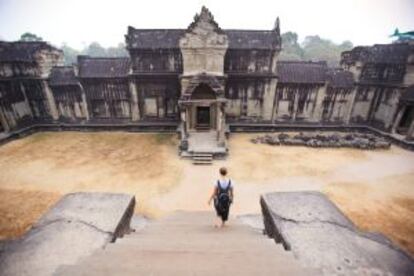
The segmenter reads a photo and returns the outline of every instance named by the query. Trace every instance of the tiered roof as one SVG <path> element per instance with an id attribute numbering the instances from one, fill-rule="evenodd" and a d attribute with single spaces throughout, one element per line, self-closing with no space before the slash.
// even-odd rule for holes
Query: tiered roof
<path id="1" fill-rule="evenodd" d="M 44 50 L 57 51 L 61 51 L 47 43 L 42 41 L 38 42 L 22 42 L 24 41 L 10 42 L 0 41 L 0 62 L 36 62 L 36 55 L 39 51 Z"/>
<path id="2" fill-rule="evenodd" d="M 397 43 L 393 44 L 377 44 L 371 47 L 362 46 L 356 47 L 349 51 L 343 52 L 341 56 L 341 63 L 351 65 L 358 61 L 365 63 L 397 64 L 405 64 L 410 53 L 414 51 L 414 47 L 406 43 Z"/>
<path id="3" fill-rule="evenodd" d="M 315 62 L 295 61 L 279 61 L 277 67 L 279 79 L 279 83 L 291 83 L 314 84 L 322 84 L 326 82 L 327 78 L 327 69 L 328 71 L 327 63 L 323 61 L 319 62 Z"/>
<path id="4" fill-rule="evenodd" d="M 130 68 L 130 62 L 129 58 L 116 58 L 100 57 L 78 56 L 79 76 L 81 78 L 118 78 L 125 77 L 128 75 Z"/>
<path id="5" fill-rule="evenodd" d="M 53 67 L 51 73 L 49 83 L 52 86 L 77 85 L 79 84 L 79 83 L 75 74 L 74 68 L 71 66 L 59 66 L 57 67 Z"/>

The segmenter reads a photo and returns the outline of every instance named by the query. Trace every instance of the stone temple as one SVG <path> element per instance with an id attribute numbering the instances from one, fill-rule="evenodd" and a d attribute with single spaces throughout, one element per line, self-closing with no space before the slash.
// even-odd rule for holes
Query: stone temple
<path id="1" fill-rule="evenodd" d="M 129 56 L 125 58 L 98 58 L 80 55 L 75 66 L 63 66 L 63 52 L 44 42 L 0 42 L 0 140 L 7 141 L 28 132 L 43 130 L 117 129 L 131 131 L 178 131 L 180 138 L 180 155 L 190 157 L 202 153 L 216 157 L 223 157 L 228 153 L 227 142 L 228 134 L 233 131 L 266 131 L 282 129 L 353 129 L 376 132 L 407 148 L 414 149 L 414 44 L 409 42 L 359 47 L 341 54 L 341 68 L 328 68 L 326 62 L 279 61 L 278 56 L 283 47 L 278 18 L 271 30 L 222 30 L 209 11 L 204 7 L 187 29 L 137 29 L 129 26 L 125 39 Z"/>

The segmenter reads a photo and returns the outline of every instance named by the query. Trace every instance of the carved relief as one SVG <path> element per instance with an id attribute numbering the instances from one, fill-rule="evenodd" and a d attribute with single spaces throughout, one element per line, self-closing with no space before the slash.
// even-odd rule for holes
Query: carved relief
<path id="1" fill-rule="evenodd" d="M 211 14 L 205 7 L 203 7 L 201 13 L 196 15 L 193 22 L 189 27 L 184 35 L 180 40 L 179 43 L 183 58 L 184 75 L 194 75 L 202 73 L 217 75 L 223 75 L 224 67 L 224 58 L 228 45 L 228 39 L 226 34 L 221 30 Z"/>

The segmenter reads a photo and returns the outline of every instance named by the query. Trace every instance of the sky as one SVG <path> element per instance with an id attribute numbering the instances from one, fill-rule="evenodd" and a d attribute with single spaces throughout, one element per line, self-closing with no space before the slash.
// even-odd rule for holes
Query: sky
<path id="1" fill-rule="evenodd" d="M 109 0 L 0 0 L 0 39 L 9 41 L 18 40 L 23 32 L 32 32 L 59 47 L 63 42 L 79 50 L 91 42 L 96 41 L 106 47 L 114 46 L 123 41 L 129 25 L 138 28 L 187 28 L 203 5 L 211 11 L 217 23 L 224 29 L 260 29 L 268 30 L 273 27 L 276 17 L 280 17 L 281 32 L 292 31 L 297 32 L 301 41 L 308 35 L 318 35 L 338 43 L 348 39 L 355 45 L 368 45 L 391 42 L 390 36 L 398 26 L 400 31 L 414 30 L 414 0 L 248 0 Z"/>

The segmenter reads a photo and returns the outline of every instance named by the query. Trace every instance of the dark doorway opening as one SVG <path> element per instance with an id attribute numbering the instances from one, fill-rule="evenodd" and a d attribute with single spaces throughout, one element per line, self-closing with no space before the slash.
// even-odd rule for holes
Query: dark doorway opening
<path id="1" fill-rule="evenodd" d="M 405 112 L 404 112 L 399 125 L 397 131 L 399 134 L 406 135 L 411 124 L 411 123 L 414 119 L 414 106 L 408 106 L 410 107 L 406 107 L 406 108 Z"/>
<path id="2" fill-rule="evenodd" d="M 208 106 L 198 106 L 197 109 L 197 128 L 210 128 L 210 107 Z"/>

